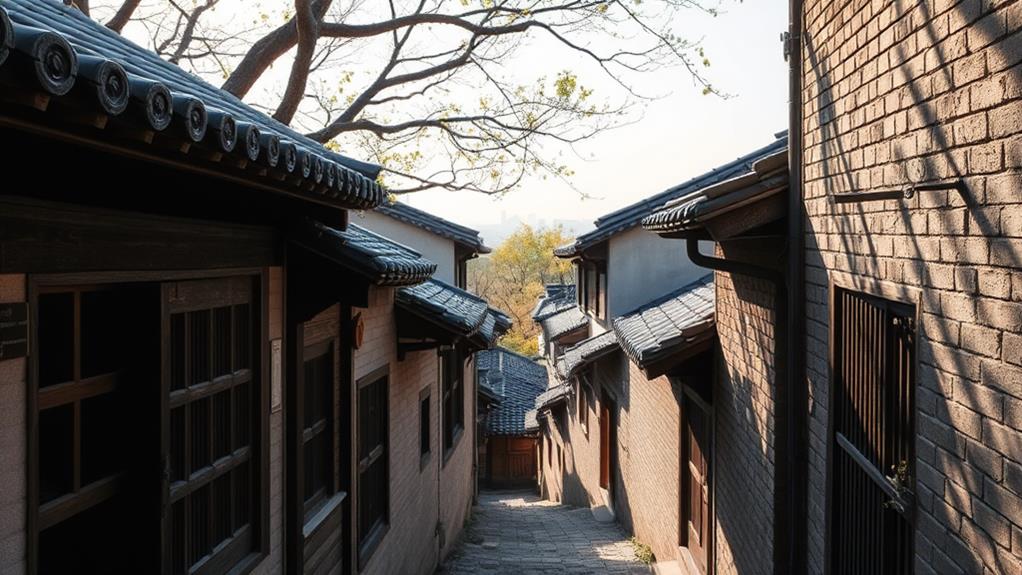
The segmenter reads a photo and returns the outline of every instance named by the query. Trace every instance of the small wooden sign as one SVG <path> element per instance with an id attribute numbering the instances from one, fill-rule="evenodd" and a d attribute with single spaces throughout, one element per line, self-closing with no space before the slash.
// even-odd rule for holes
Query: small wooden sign
<path id="1" fill-rule="evenodd" d="M 280 410 L 282 406 L 282 340 L 279 338 L 271 341 L 271 414 Z"/>
<path id="2" fill-rule="evenodd" d="M 24 302 L 17 303 L 0 303 L 0 360 L 5 360 L 24 357 L 28 356 L 28 304 Z"/>

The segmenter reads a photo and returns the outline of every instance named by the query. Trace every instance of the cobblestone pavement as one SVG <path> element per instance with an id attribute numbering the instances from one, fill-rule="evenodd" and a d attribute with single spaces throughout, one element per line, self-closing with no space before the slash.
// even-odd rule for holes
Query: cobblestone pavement
<path id="1" fill-rule="evenodd" d="M 438 572 L 452 575 L 499 574 L 527 575 L 552 573 L 577 575 L 586 574 L 649 574 L 649 569 L 635 559 L 634 550 L 617 523 L 598 523 L 588 508 L 573 508 L 543 500 L 530 492 L 482 492 L 461 544 L 451 554 Z"/>

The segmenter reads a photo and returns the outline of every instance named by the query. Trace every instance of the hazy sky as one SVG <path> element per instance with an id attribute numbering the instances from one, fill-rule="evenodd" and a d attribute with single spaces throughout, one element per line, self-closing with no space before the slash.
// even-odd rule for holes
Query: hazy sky
<path id="1" fill-rule="evenodd" d="M 523 218 L 590 220 L 663 190 L 772 141 L 775 133 L 787 129 L 787 65 L 783 58 L 779 35 L 787 28 L 787 4 L 781 0 L 752 0 L 741 3 L 730 2 L 723 5 L 725 13 L 715 18 L 691 12 L 674 25 L 677 33 L 688 38 L 701 38 L 712 64 L 707 73 L 716 87 L 733 95 L 729 100 L 703 94 L 682 71 L 664 72 L 649 80 L 670 96 L 645 104 L 643 117 L 635 124 L 602 134 L 580 149 L 586 160 L 566 158 L 575 170 L 574 185 L 593 198 L 581 199 L 578 193 L 560 182 L 535 180 L 524 183 L 518 191 L 498 199 L 470 193 L 426 192 L 402 197 L 402 201 L 466 225 L 485 225 L 499 222 L 502 214 Z M 599 82 L 597 76 L 582 79 L 598 89 L 614 89 L 608 82 Z"/>

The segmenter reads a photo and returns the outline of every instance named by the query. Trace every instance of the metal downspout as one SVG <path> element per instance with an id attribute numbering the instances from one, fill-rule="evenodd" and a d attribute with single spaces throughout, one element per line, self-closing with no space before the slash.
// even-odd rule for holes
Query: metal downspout
<path id="1" fill-rule="evenodd" d="M 773 305 L 776 320 L 773 355 L 775 359 L 774 366 L 775 410 L 775 431 L 772 443 L 775 455 L 773 502 L 773 556 L 774 574 L 785 575 L 797 573 L 790 562 L 789 549 L 791 522 L 788 512 L 792 479 L 789 474 L 792 469 L 779 463 L 790 460 L 789 447 L 790 426 L 787 417 L 788 393 L 791 388 L 789 384 L 789 341 L 783 334 L 789 333 L 788 294 L 785 271 L 748 263 L 708 256 L 699 252 L 699 239 L 687 238 L 687 255 L 692 262 L 699 266 L 722 272 L 747 276 L 770 282 L 774 286 Z"/>
<path id="2" fill-rule="evenodd" d="M 787 308 L 788 397 L 787 418 L 790 423 L 787 450 L 791 467 L 788 484 L 789 496 L 787 513 L 789 532 L 787 555 L 787 572 L 800 575 L 808 572 L 808 465 L 809 393 L 805 365 L 805 283 L 804 276 L 805 254 L 803 166 L 803 109 L 802 102 L 803 24 L 804 0 L 789 0 L 788 60 L 789 64 L 789 181 L 787 227 L 787 291 L 789 300 Z"/>

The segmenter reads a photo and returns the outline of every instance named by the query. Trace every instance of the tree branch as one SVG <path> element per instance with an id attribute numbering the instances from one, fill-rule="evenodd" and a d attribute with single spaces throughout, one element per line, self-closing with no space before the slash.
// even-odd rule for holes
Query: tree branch
<path id="1" fill-rule="evenodd" d="M 132 17 L 134 13 L 141 3 L 141 0 L 125 0 L 113 17 L 106 25 L 110 29 L 120 33 Z"/>

